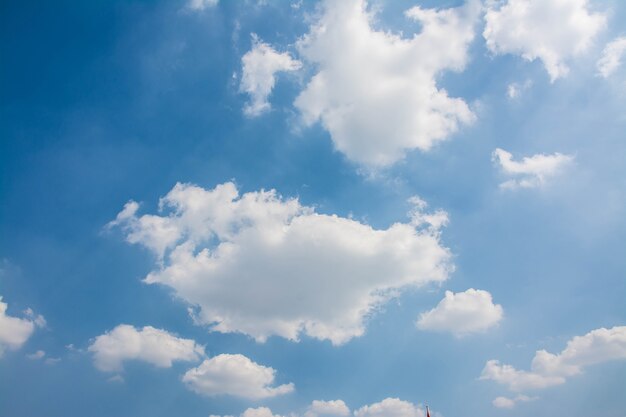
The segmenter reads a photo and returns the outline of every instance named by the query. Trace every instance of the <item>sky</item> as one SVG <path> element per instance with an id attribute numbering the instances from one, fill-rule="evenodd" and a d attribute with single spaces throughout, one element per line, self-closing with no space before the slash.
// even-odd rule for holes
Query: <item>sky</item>
<path id="1" fill-rule="evenodd" d="M 625 417 L 626 411 L 626 92 L 626 5 L 619 0 L 271 1 L 182 0 L 164 1 L 61 1 L 53 3 L 25 1 L 2 3 L 0 18 L 0 414 L 8 416 L 421 417 L 450 417 L 552 415 Z"/>

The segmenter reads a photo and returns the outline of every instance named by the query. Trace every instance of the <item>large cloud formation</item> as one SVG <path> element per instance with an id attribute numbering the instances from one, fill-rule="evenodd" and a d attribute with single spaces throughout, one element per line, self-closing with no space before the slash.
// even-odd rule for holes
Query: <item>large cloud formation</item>
<path id="1" fill-rule="evenodd" d="M 122 227 L 128 241 L 150 248 L 159 258 L 156 269 L 145 278 L 145 283 L 165 285 L 174 289 L 176 295 L 196 308 L 195 319 L 214 331 L 245 333 L 262 342 L 273 334 L 296 341 L 301 333 L 338 345 L 365 333 L 365 318 L 403 289 L 446 280 L 452 268 L 449 251 L 441 244 L 439 227 L 447 223 L 445 213 L 440 211 L 431 216 L 423 213 L 425 203 L 419 199 L 408 223 L 394 223 L 387 229 L 378 230 L 353 219 L 316 213 L 313 208 L 301 205 L 296 199 L 282 199 L 274 190 L 244 193 L 241 197 L 235 185 L 229 182 L 208 190 L 190 184 L 178 184 L 160 201 L 161 215 L 137 215 L 138 203 L 129 202 L 110 225 Z"/>
<path id="2" fill-rule="evenodd" d="M 158 367 L 167 368 L 172 366 L 173 361 L 195 361 L 204 356 L 204 348 L 196 344 L 193 340 L 180 338 L 164 330 L 158 329 L 151 326 L 146 326 L 139 330 L 130 325 L 120 324 L 110 331 L 96 337 L 87 350 L 93 354 L 94 364 L 99 370 L 107 372 L 118 372 L 122 370 L 124 361 L 135 360 L 146 362 Z"/>
<path id="3" fill-rule="evenodd" d="M 437 77 L 445 70 L 461 71 L 466 66 L 468 45 L 474 37 L 474 25 L 480 12 L 480 2 L 472 1 L 462 8 L 437 10 L 414 7 L 405 12 L 406 17 L 421 25 L 421 33 L 409 38 L 372 28 L 373 15 L 368 12 L 365 0 L 323 2 L 321 17 L 311 27 L 309 33 L 299 40 L 297 47 L 302 58 L 316 67 L 317 71 L 295 102 L 306 124 L 320 122 L 329 132 L 335 147 L 353 161 L 374 168 L 389 165 L 401 159 L 407 150 L 418 149 L 425 151 L 474 119 L 474 115 L 462 99 L 449 97 L 445 90 L 437 86 Z"/>
<path id="4" fill-rule="evenodd" d="M 540 59 L 543 63 L 552 81 L 566 75 L 569 70 L 566 60 L 588 50 L 596 34 L 606 25 L 606 16 L 601 13 L 594 13 L 589 10 L 587 0 L 508 0 L 504 3 L 490 2 L 485 16 L 486 24 L 483 34 L 486 40 L 487 46 L 492 52 L 500 54 L 517 54 L 530 61 Z"/>
<path id="5" fill-rule="evenodd" d="M 45 320 L 42 315 L 35 316 L 31 309 L 26 310 L 27 318 L 23 318 L 13 317 L 6 314 L 6 312 L 9 304 L 2 302 L 2 296 L 0 296 L 0 357 L 2 357 L 5 350 L 17 350 L 31 337 L 36 327 L 43 327 L 45 324 Z"/>
<path id="6" fill-rule="evenodd" d="M 192 390 L 197 393 L 208 396 L 225 395 L 231 395 L 251 399 L 259 399 L 272 397 L 289 393 L 294 390 L 294 383 L 289 383 L 273 387 L 276 371 L 272 368 L 257 364 L 245 356 L 238 354 L 221 354 L 205 361 L 197 367 L 186 372 L 182 379 L 185 384 Z"/>
<path id="7" fill-rule="evenodd" d="M 626 360 L 626 326 L 618 326 L 610 329 L 600 328 L 592 331 L 583 336 L 577 336 L 568 342 L 566 347 L 560 354 L 553 354 L 543 350 L 537 351 L 532 361 L 530 371 L 517 370 L 513 366 L 500 364 L 498 360 L 491 360 L 486 363 L 481 376 L 482 380 L 491 380 L 507 386 L 511 390 L 515 392 L 545 388 L 565 383 L 567 378 L 582 373 L 585 366 L 616 360 Z"/>

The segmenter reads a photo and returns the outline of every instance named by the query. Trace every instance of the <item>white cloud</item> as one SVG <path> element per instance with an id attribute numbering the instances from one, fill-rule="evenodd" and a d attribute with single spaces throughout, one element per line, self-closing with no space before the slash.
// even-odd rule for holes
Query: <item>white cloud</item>
<path id="1" fill-rule="evenodd" d="M 606 45 L 603 51 L 602 56 L 597 63 L 597 69 L 602 77 L 607 78 L 615 72 L 622 64 L 622 58 L 626 50 L 626 37 L 618 37 Z"/>
<path id="2" fill-rule="evenodd" d="M 397 398 L 387 398 L 380 402 L 364 406 L 354 412 L 354 417 L 425 417 L 426 413 L 423 407 L 415 405 L 410 402 L 404 401 Z M 319 414 L 314 415 L 345 416 L 349 415 L 349 409 L 342 400 L 336 400 L 334 401 L 314 401 L 304 415 L 304 417 L 308 417 L 312 409 L 317 408 Z M 271 410 L 264 407 L 258 408 L 250 408 L 240 415 L 240 417 L 282 417 L 273 414 Z M 300 414 L 290 412 L 289 416 L 296 417 Z M 210 417 L 221 417 L 219 416 L 211 415 Z M 222 416 L 225 417 L 233 417 L 231 416 Z"/>
<path id="3" fill-rule="evenodd" d="M 130 325 L 120 324 L 112 330 L 96 337 L 93 343 L 89 346 L 88 351 L 92 353 L 94 358 L 94 364 L 99 370 L 107 372 L 118 372 L 123 370 L 123 362 L 129 360 L 137 360 L 146 362 L 158 367 L 167 368 L 171 367 L 173 361 L 195 361 L 204 356 L 204 348 L 192 340 L 179 338 L 169 332 L 145 325 L 140 331 Z"/>
<path id="4" fill-rule="evenodd" d="M 387 398 L 382 401 L 368 406 L 364 406 L 354 412 L 355 417 L 424 417 L 425 415 L 424 409 L 406 401 L 401 400 L 397 398 Z"/>
<path id="5" fill-rule="evenodd" d="M 501 188 L 515 189 L 516 188 L 532 188 L 539 187 L 545 184 L 548 179 L 557 175 L 574 160 L 574 156 L 557 153 L 551 155 L 541 154 L 537 154 L 530 157 L 524 157 L 520 163 L 512 159 L 512 154 L 502 149 L 498 148 L 492 153 L 492 160 L 499 165 L 501 169 L 505 174 L 514 178 L 500 184 Z"/>
<path id="6" fill-rule="evenodd" d="M 468 46 L 474 37 L 474 25 L 480 11 L 480 3 L 472 0 L 463 8 L 437 10 L 414 7 L 405 12 L 406 17 L 421 25 L 422 32 L 408 39 L 392 33 L 373 29 L 372 24 L 374 18 L 367 8 L 365 0 L 324 2 L 321 17 L 311 27 L 309 32 L 296 44 L 301 56 L 318 69 L 294 103 L 301 113 L 305 124 L 309 125 L 319 121 L 330 134 L 335 147 L 351 160 L 372 168 L 387 166 L 403 158 L 406 151 L 417 149 L 426 151 L 458 130 L 460 125 L 470 123 L 475 117 L 466 103 L 460 98 L 451 98 L 445 90 L 437 86 L 436 78 L 445 70 L 462 71 L 466 65 Z"/>
<path id="7" fill-rule="evenodd" d="M 501 306 L 493 303 L 491 294 L 483 290 L 468 289 L 464 292 L 456 293 L 446 291 L 445 296 L 436 307 L 429 311 L 421 314 L 416 324 L 419 329 L 451 332 L 457 336 L 461 336 L 472 333 L 483 332 L 497 324 L 503 316 L 503 310 Z"/>
<path id="8" fill-rule="evenodd" d="M 0 296 L 0 358 L 6 350 L 17 350 L 30 338 L 36 327 L 43 327 L 45 324 L 45 319 L 40 315 L 36 315 L 29 309 L 25 312 L 28 318 L 18 318 L 7 315 L 6 311 L 8 307 L 7 303 L 2 302 L 2 296 Z"/>
<path id="9" fill-rule="evenodd" d="M 324 401 L 318 400 L 314 400 L 308 408 L 304 416 L 305 417 L 332 416 L 350 416 L 350 410 L 347 406 L 344 401 L 340 400 Z"/>
<path id="10" fill-rule="evenodd" d="M 34 360 L 38 360 L 42 359 L 46 355 L 44 350 L 39 350 L 31 354 L 28 354 L 26 355 L 28 359 Z"/>
<path id="11" fill-rule="evenodd" d="M 244 108 L 244 113 L 251 117 L 257 116 L 267 111 L 271 108 L 268 98 L 275 84 L 275 74 L 278 72 L 295 71 L 301 68 L 301 63 L 293 58 L 286 52 L 280 53 L 275 50 L 269 45 L 259 40 L 255 34 L 252 34 L 253 45 L 251 50 L 246 53 L 242 58 L 242 69 L 243 73 L 240 85 L 240 90 L 250 95 L 250 101 Z"/>
<path id="12" fill-rule="evenodd" d="M 483 33 L 490 51 L 499 54 L 517 54 L 530 61 L 540 58 L 553 81 L 568 74 L 569 69 L 565 62 L 588 49 L 594 37 L 606 24 L 605 14 L 589 11 L 587 0 L 509 0 L 502 4 L 491 0 L 485 15 L 486 25 Z"/>
<path id="13" fill-rule="evenodd" d="M 126 232 L 127 240 L 151 248 L 160 258 L 157 268 L 145 278 L 145 282 L 167 285 L 175 290 L 176 295 L 197 308 L 196 321 L 208 325 L 212 331 L 246 333 L 261 342 L 273 334 L 296 341 L 301 333 L 339 345 L 365 333 L 365 318 L 403 289 L 446 280 L 452 268 L 450 252 L 441 244 L 438 227 L 442 225 L 444 213 L 430 217 L 423 215 L 423 205 L 413 210 L 410 223 L 395 223 L 387 229 L 376 229 L 352 219 L 316 213 L 313 208 L 301 205 L 296 199 L 283 199 L 274 191 L 250 192 L 240 196 L 234 183 L 224 183 L 211 190 L 187 184 L 177 184 L 160 202 L 161 210 L 172 209 L 160 216 L 150 215 L 136 216 L 137 204 L 130 202 L 113 222 Z"/>
<path id="14" fill-rule="evenodd" d="M 532 401 L 537 399 L 537 397 L 531 397 L 524 395 L 518 395 L 517 397 L 511 398 L 501 396 L 496 398 L 492 402 L 493 406 L 499 408 L 506 408 L 510 409 L 514 408 L 517 403 L 522 402 L 527 402 Z"/>
<path id="15" fill-rule="evenodd" d="M 187 4 L 187 8 L 194 11 L 200 11 L 216 6 L 219 2 L 219 0 L 189 0 Z"/>
<path id="16" fill-rule="evenodd" d="M 221 354 L 205 361 L 197 367 L 186 372 L 182 379 L 190 389 L 197 393 L 209 396 L 224 395 L 230 395 L 253 399 L 259 399 L 272 397 L 289 393 L 295 389 L 293 383 L 286 384 L 274 387 L 270 386 L 274 383 L 276 371 L 272 368 L 260 365 L 241 355 Z M 259 416 L 266 414 L 253 414 Z"/>
<path id="17" fill-rule="evenodd" d="M 509 84 L 507 87 L 507 95 L 509 99 L 513 100 L 517 99 L 521 96 L 523 92 L 529 89 L 532 85 L 532 80 L 527 80 L 523 83 L 518 83 L 514 82 Z"/>
<path id="18" fill-rule="evenodd" d="M 565 383 L 567 378 L 582 373 L 586 366 L 615 360 L 626 359 L 626 325 L 609 329 L 601 328 L 592 331 L 583 336 L 577 336 L 568 342 L 566 348 L 559 354 L 552 354 L 544 350 L 537 351 L 531 365 L 531 371 L 520 371 L 509 365 L 502 365 L 496 360 L 491 360 L 487 362 L 480 378 L 484 380 L 491 380 L 507 386 L 511 391 L 522 391 L 534 389 L 540 389 Z"/>

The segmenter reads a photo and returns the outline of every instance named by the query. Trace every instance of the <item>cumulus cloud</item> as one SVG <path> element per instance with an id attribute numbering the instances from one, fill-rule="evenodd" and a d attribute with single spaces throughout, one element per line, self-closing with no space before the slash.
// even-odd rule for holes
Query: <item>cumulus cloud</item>
<path id="1" fill-rule="evenodd" d="M 8 307 L 7 303 L 2 302 L 2 296 L 0 296 L 0 358 L 6 350 L 17 350 L 28 340 L 33 333 L 36 327 L 41 327 L 45 326 L 45 319 L 40 315 L 36 315 L 30 308 L 25 311 L 27 318 L 21 318 L 9 316 L 6 312 Z"/>
<path id="2" fill-rule="evenodd" d="M 622 58 L 626 50 L 626 37 L 618 37 L 606 45 L 603 51 L 602 56 L 597 63 L 597 68 L 599 73 L 602 77 L 607 78 L 613 74 L 622 64 Z"/>
<path id="3" fill-rule="evenodd" d="M 537 399 L 537 397 L 531 397 L 524 395 L 518 395 L 517 397 L 511 398 L 501 396 L 496 398 L 492 402 L 493 406 L 499 408 L 506 408 L 511 409 L 515 407 L 517 403 L 524 402 L 528 402 Z"/>
<path id="4" fill-rule="evenodd" d="M 568 73 L 569 69 L 565 62 L 588 49 L 596 35 L 606 25 L 606 17 L 603 13 L 589 11 L 588 0 L 508 0 L 503 3 L 491 1 L 485 15 L 486 24 L 483 34 L 489 49 L 496 54 L 517 54 L 529 61 L 541 59 L 552 81 L 564 76 Z"/>
<path id="5" fill-rule="evenodd" d="M 300 55 L 318 69 L 294 103 L 302 115 L 304 123 L 309 125 L 319 121 L 330 134 L 335 147 L 353 161 L 371 167 L 387 166 L 401 159 L 407 151 L 414 149 L 425 151 L 458 130 L 460 125 L 470 123 L 475 117 L 463 99 L 449 97 L 447 92 L 438 86 L 436 79 L 445 70 L 462 71 L 466 65 L 468 46 L 474 37 L 474 25 L 480 11 L 480 3 L 472 0 L 465 7 L 438 10 L 413 7 L 405 12 L 406 17 L 421 25 L 420 33 L 410 38 L 372 28 L 373 15 L 368 11 L 365 0 L 335 1 L 323 2 L 322 15 L 311 27 L 309 32 L 297 44 Z"/>
<path id="6" fill-rule="evenodd" d="M 483 332 L 497 324 L 503 316 L 503 310 L 501 306 L 493 303 L 491 294 L 483 290 L 468 289 L 464 292 L 456 293 L 446 291 L 444 299 L 433 309 L 421 314 L 416 324 L 419 329 L 450 332 L 457 336 L 461 336 L 472 333 Z"/>
<path id="7" fill-rule="evenodd" d="M 276 371 L 272 368 L 260 365 L 241 355 L 221 354 L 205 361 L 197 367 L 191 369 L 185 373 L 182 379 L 190 389 L 197 393 L 208 396 L 225 395 L 231 395 L 251 399 L 259 399 L 272 397 L 289 393 L 294 390 L 294 384 L 291 383 L 273 387 Z M 253 414 L 257 417 L 263 414 Z M 271 413 L 262 415 L 271 416 Z"/>
<path id="8" fill-rule="evenodd" d="M 568 378 L 582 373 L 586 366 L 616 360 L 626 359 L 626 326 L 618 326 L 610 329 L 602 328 L 594 330 L 583 336 L 576 336 L 568 342 L 566 347 L 560 354 L 553 354 L 543 350 L 537 351 L 532 361 L 530 371 L 520 371 L 509 365 L 500 364 L 498 360 L 491 360 L 486 363 L 480 379 L 491 380 L 507 386 L 512 391 L 522 391 L 545 388 L 565 383 Z"/>
<path id="9" fill-rule="evenodd" d="M 559 153 L 555 153 L 551 155 L 541 154 L 537 154 L 530 157 L 523 157 L 521 162 L 514 161 L 511 153 L 499 148 L 492 153 L 492 160 L 498 164 L 503 173 L 514 178 L 506 181 L 500 184 L 501 188 L 513 189 L 520 188 L 532 188 L 539 187 L 545 184 L 548 179 L 555 176 L 564 170 L 575 158 L 571 155 L 567 155 Z"/>
<path id="10" fill-rule="evenodd" d="M 267 111 L 271 108 L 268 98 L 275 84 L 275 74 L 278 72 L 295 71 L 301 68 L 301 63 L 293 58 L 286 52 L 280 53 L 275 50 L 269 45 L 259 40 L 256 34 L 252 34 L 253 45 L 251 50 L 246 53 L 242 58 L 242 69 L 243 73 L 240 85 L 240 90 L 250 95 L 250 101 L 244 108 L 244 114 L 252 117 L 257 116 Z"/>
<path id="11" fill-rule="evenodd" d="M 360 408 L 354 412 L 355 417 L 424 417 L 425 413 L 424 409 L 406 401 L 401 400 L 397 398 L 387 398 L 382 401 L 371 405 L 367 405 Z"/>
<path id="12" fill-rule="evenodd" d="M 200 11 L 216 6 L 219 2 L 219 0 L 189 0 L 187 4 L 187 8 L 190 10 L 195 11 Z"/>
<path id="13" fill-rule="evenodd" d="M 204 348 L 192 340 L 179 338 L 168 332 L 150 326 L 146 326 L 139 330 L 130 325 L 120 324 L 112 330 L 96 337 L 87 350 L 93 354 L 94 364 L 97 369 L 106 372 L 118 372 L 123 370 L 123 361 L 137 360 L 149 363 L 155 366 L 165 368 L 171 367 L 173 361 L 195 361 L 204 356 Z"/>
<path id="14" fill-rule="evenodd" d="M 354 417 L 425 417 L 425 410 L 420 406 L 414 405 L 413 403 L 401 400 L 397 398 L 387 398 L 380 402 L 364 406 L 354 412 Z M 350 413 L 348 408 L 342 400 L 337 400 L 333 401 L 314 401 L 303 416 L 307 417 L 313 408 L 317 408 L 320 415 L 346 416 Z M 240 417 L 281 417 L 274 415 L 270 409 L 263 407 L 254 409 L 250 408 L 240 415 Z M 289 416 L 295 417 L 300 414 L 290 412 Z M 213 415 L 209 417 L 221 417 Z M 225 417 L 233 417 L 231 416 L 222 416 Z"/>
<path id="15" fill-rule="evenodd" d="M 308 408 L 303 417 L 335 416 L 346 416 L 350 415 L 350 410 L 347 406 L 344 401 L 340 400 L 324 401 L 318 400 L 314 400 Z"/>
<path id="16" fill-rule="evenodd" d="M 123 229 L 129 242 L 141 244 L 154 251 L 158 258 L 157 268 L 144 279 L 147 283 L 165 285 L 174 289 L 177 296 L 188 302 L 194 309 L 196 322 L 206 324 L 212 331 L 245 333 L 261 341 L 274 334 L 297 342 L 300 333 L 339 345 L 364 333 L 366 317 L 404 289 L 446 280 L 452 268 L 450 252 L 441 244 L 439 227 L 445 224 L 443 211 L 431 217 L 424 215 L 424 203 L 416 207 L 408 223 L 396 223 L 385 229 L 377 229 L 353 219 L 316 213 L 313 208 L 301 205 L 297 199 L 283 199 L 273 190 L 244 193 L 241 197 L 234 183 L 224 183 L 211 190 L 188 184 L 178 184 L 160 201 L 161 215 L 137 215 L 137 203 L 129 202 L 113 223 Z"/>

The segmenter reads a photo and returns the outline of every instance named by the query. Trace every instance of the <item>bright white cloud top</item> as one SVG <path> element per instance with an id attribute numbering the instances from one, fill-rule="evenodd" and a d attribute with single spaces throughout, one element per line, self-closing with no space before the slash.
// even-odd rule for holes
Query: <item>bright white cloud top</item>
<path id="1" fill-rule="evenodd" d="M 10 316 L 6 313 L 8 307 L 7 303 L 2 302 L 2 296 L 0 296 L 0 356 L 1 358 L 6 350 L 16 350 L 22 347 L 31 336 L 36 327 L 42 327 L 46 324 L 42 315 L 35 316 L 31 309 L 26 310 L 26 314 L 27 318 L 21 318 Z"/>
<path id="2" fill-rule="evenodd" d="M 403 289 L 446 280 L 452 268 L 450 251 L 440 242 L 440 229 L 448 218 L 443 211 L 427 216 L 423 211 L 425 202 L 419 200 L 408 223 L 395 223 L 388 228 L 379 230 L 353 219 L 316 213 L 313 208 L 301 205 L 297 199 L 283 199 L 273 190 L 246 193 L 240 196 L 234 183 L 224 183 L 211 190 L 188 184 L 177 184 L 160 202 L 162 215 L 137 215 L 138 204 L 130 201 L 111 224 L 123 228 L 128 242 L 140 244 L 154 251 L 160 259 L 156 269 L 145 278 L 145 282 L 174 288 L 176 295 L 198 309 L 196 319 L 214 331 L 244 333 L 261 342 L 274 334 L 297 342 L 300 334 L 341 344 L 364 333 L 366 317 Z"/>
<path id="3" fill-rule="evenodd" d="M 426 413 L 423 407 L 414 404 L 410 402 L 401 400 L 397 398 L 386 398 L 380 402 L 364 406 L 354 411 L 354 417 L 425 417 Z M 326 401 L 321 401 L 315 400 L 303 416 L 308 417 L 313 408 L 319 408 L 320 413 L 317 415 L 338 416 L 343 416 L 350 415 L 350 411 L 346 404 L 342 400 Z M 265 407 L 250 408 L 243 412 L 239 417 L 281 417 L 280 415 L 274 415 L 270 409 Z M 291 412 L 288 416 L 297 417 L 299 414 Z M 213 415 L 209 417 L 221 417 Z"/>
<path id="4" fill-rule="evenodd" d="M 360 408 L 354 412 L 355 417 L 425 417 L 425 412 L 423 408 L 415 405 L 410 402 L 401 400 L 397 398 L 385 398 L 383 401 L 366 406 Z"/>
<path id="5" fill-rule="evenodd" d="M 157 367 L 166 368 L 171 367 L 174 361 L 195 361 L 204 356 L 204 347 L 197 344 L 193 340 L 179 338 L 168 332 L 150 326 L 146 326 L 139 330 L 130 325 L 120 324 L 112 330 L 96 337 L 87 350 L 93 354 L 94 364 L 97 369 L 106 372 L 119 372 L 123 370 L 123 362 L 133 360 L 144 361 Z"/>
<path id="6" fill-rule="evenodd" d="M 449 97 L 446 91 L 437 86 L 436 77 L 445 70 L 461 71 L 466 66 L 468 45 L 474 37 L 474 25 L 481 6 L 474 0 L 463 8 L 434 10 L 415 7 L 406 11 L 406 17 L 423 26 L 421 32 L 410 39 L 388 32 L 372 29 L 372 16 L 363 0 L 324 2 L 322 16 L 311 26 L 310 31 L 297 44 L 301 57 L 319 69 L 295 101 L 306 125 L 319 121 L 330 134 L 335 147 L 353 161 L 373 168 L 390 165 L 403 157 L 406 151 L 414 149 L 427 150 L 459 129 L 460 125 L 470 123 L 475 117 L 463 99 Z"/>
<path id="7" fill-rule="evenodd" d="M 564 76 L 570 71 L 565 61 L 586 51 L 591 45 L 594 38 L 606 25 L 606 15 L 591 11 L 587 0 L 509 0 L 504 3 L 490 2 L 485 15 L 486 25 L 483 34 L 489 49 L 496 54 L 517 54 L 529 61 L 541 59 L 552 81 Z"/>
<path id="8" fill-rule="evenodd" d="M 500 184 L 501 188 L 513 189 L 518 188 L 534 188 L 542 186 L 551 178 L 561 173 L 575 158 L 571 155 L 567 155 L 559 153 L 555 153 L 551 155 L 542 154 L 538 154 L 528 157 L 523 157 L 522 162 L 514 161 L 511 153 L 499 148 L 492 153 L 492 160 L 498 164 L 503 173 L 514 178 L 506 181 Z"/>
<path id="9" fill-rule="evenodd" d="M 339 417 L 350 415 L 350 410 L 343 400 L 338 400 L 324 401 L 318 400 L 314 400 L 308 408 L 303 417 L 340 416 Z"/>
<path id="10" fill-rule="evenodd" d="M 238 354 L 222 354 L 206 360 L 196 368 L 192 368 L 184 374 L 182 380 L 190 389 L 197 393 L 208 396 L 229 395 L 252 399 L 260 399 L 273 397 L 293 392 L 295 388 L 293 383 L 284 384 L 279 386 L 273 387 L 276 372 L 273 368 L 260 365 L 252 361 L 245 356 Z"/>
<path id="11" fill-rule="evenodd" d="M 436 307 L 431 310 L 421 314 L 416 324 L 419 329 L 444 332 L 450 332 L 457 336 L 463 336 L 468 334 L 484 332 L 499 323 L 503 315 L 503 307 L 493 303 L 491 294 L 487 291 L 470 288 L 464 292 L 456 293 L 446 291 L 445 296 Z"/>
<path id="12" fill-rule="evenodd" d="M 626 50 L 626 37 L 618 37 L 606 45 L 603 51 L 602 56 L 597 63 L 598 72 L 602 77 L 607 78 L 613 74 L 622 64 L 622 59 Z"/>
<path id="13" fill-rule="evenodd" d="M 258 116 L 263 113 L 270 110 L 271 106 L 268 99 L 275 84 L 276 78 L 276 73 L 281 72 L 295 71 L 301 68 L 301 63 L 293 58 L 286 52 L 280 53 L 275 50 L 269 45 L 259 40 L 256 34 L 252 34 L 253 45 L 251 50 L 246 53 L 242 58 L 242 77 L 240 85 L 240 90 L 250 95 L 250 101 L 244 108 L 244 113 L 251 117 Z"/>
<path id="14" fill-rule="evenodd" d="M 511 391 L 523 391 L 541 389 L 565 383 L 568 378 L 582 373 L 585 367 L 596 364 L 617 360 L 626 360 L 626 326 L 618 326 L 610 329 L 602 328 L 594 330 L 583 336 L 577 336 L 568 342 L 566 347 L 560 354 L 553 354 L 543 350 L 537 351 L 532 361 L 530 371 L 517 370 L 513 366 L 500 364 L 498 360 L 491 360 L 486 363 L 480 378 L 484 380 L 491 380 L 507 386 Z"/>

